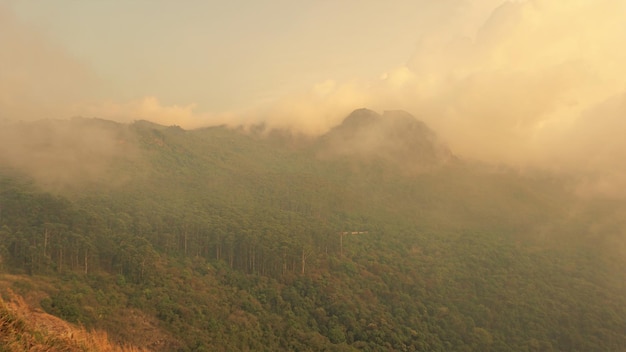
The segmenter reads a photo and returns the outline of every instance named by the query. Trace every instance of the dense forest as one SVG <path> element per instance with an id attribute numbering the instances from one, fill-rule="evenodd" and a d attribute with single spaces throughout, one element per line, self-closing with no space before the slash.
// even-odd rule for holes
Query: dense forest
<path id="1" fill-rule="evenodd" d="M 26 133 L 19 156 L 2 154 L 0 173 L 0 254 L 1 286 L 29 297 L 46 312 L 89 329 L 101 329 L 119 343 L 156 350 L 205 351 L 309 351 L 621 351 L 626 345 L 626 277 L 624 273 L 626 201 L 579 196 L 574 192 L 576 179 L 532 171 L 521 171 L 464 160 L 440 142 L 432 130 L 406 113 L 395 111 L 380 115 L 362 108 L 321 137 L 313 138 L 257 126 L 249 129 L 220 127 L 189 130 L 142 121 L 126 125 L 95 119 L 23 123 L 12 128 Z"/>

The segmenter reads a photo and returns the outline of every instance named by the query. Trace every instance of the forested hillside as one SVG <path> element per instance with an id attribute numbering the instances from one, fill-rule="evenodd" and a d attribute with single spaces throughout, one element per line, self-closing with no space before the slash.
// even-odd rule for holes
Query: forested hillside
<path id="1" fill-rule="evenodd" d="M 0 251 L 3 288 L 10 287 L 49 313 L 91 329 L 104 330 L 119 343 L 165 351 L 307 350 L 358 351 L 622 351 L 626 345 L 625 221 L 626 203 L 618 200 L 581 199 L 572 192 L 573 179 L 530 171 L 522 172 L 466 161 L 442 144 L 430 128 L 406 113 L 357 110 L 324 136 L 312 138 L 281 131 L 219 127 L 189 130 L 142 121 L 128 125 L 93 119 L 35 122 L 17 126 L 30 133 L 17 152 L 0 154 Z"/>

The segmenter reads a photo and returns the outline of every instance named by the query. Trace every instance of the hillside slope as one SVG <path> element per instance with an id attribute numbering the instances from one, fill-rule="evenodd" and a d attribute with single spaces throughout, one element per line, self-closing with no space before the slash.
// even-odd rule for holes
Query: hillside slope
<path id="1" fill-rule="evenodd" d="M 12 273 L 12 289 L 18 293 L 43 292 L 39 302 L 43 309 L 70 322 L 106 331 L 115 342 L 158 350 L 197 350 L 458 351 L 608 351 L 626 347 L 626 311 L 623 234 L 626 205 L 621 200 L 583 200 L 570 191 L 568 179 L 537 173 L 522 174 L 507 169 L 475 164 L 454 156 L 427 126 L 405 113 L 357 110 L 327 134 L 316 139 L 301 139 L 286 132 L 248 131 L 216 127 L 188 131 L 141 121 L 128 125 L 90 119 L 34 123 L 38 132 L 18 147 L 25 159 L 19 161 L 9 152 L 0 153 L 2 164 L 0 183 L 0 250 L 2 271 Z M 67 158 L 61 156 L 69 148 L 83 148 Z M 94 157 L 98 159 L 82 166 L 72 165 Z M 37 153 L 36 145 L 45 145 L 47 153 Z M 91 138 L 69 138 L 78 132 Z"/>
<path id="2" fill-rule="evenodd" d="M 9 297 L 8 302 L 0 298 L 0 351 L 39 351 L 56 352 L 91 351 L 124 352 L 143 351 L 143 349 L 116 345 L 110 342 L 105 332 L 89 332 L 84 329 L 72 325 L 58 318 L 41 311 L 29 307 L 22 298 L 10 290 L 5 292 Z"/>

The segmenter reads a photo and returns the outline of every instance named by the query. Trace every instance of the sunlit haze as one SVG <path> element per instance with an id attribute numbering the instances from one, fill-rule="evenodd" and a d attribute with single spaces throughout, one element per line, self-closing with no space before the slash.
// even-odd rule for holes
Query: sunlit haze
<path id="1" fill-rule="evenodd" d="M 558 171 L 573 171 L 582 175 L 581 191 L 615 195 L 626 189 L 626 143 L 622 135 L 626 127 L 626 46 L 626 4 L 623 0 L 435 1 L 272 1 L 268 2 L 162 1 L 0 1 L 0 118 L 6 121 L 79 116 L 103 118 L 126 122 L 142 119 L 188 128 L 218 124 L 247 124 L 265 122 L 272 126 L 313 134 L 324 133 L 356 108 L 367 107 L 379 111 L 402 108 L 430 125 L 458 155 L 522 167 L 546 167 Z"/>
<path id="2" fill-rule="evenodd" d="M 626 0 L 183 0 L 0 0 L 0 351 L 498 351 L 626 351 Z"/>

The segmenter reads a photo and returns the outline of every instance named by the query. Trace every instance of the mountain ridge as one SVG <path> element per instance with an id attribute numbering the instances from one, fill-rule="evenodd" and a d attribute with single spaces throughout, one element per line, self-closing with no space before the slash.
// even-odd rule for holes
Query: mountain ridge
<path id="1" fill-rule="evenodd" d="M 626 308 L 619 232 L 625 225 L 626 203 L 580 200 L 560 177 L 484 167 L 449 156 L 431 129 L 404 112 L 377 113 L 367 110 L 356 111 L 367 116 L 349 118 L 324 137 L 299 143 L 296 137 L 221 126 L 190 130 L 144 122 L 109 125 L 102 136 L 84 120 L 74 130 L 70 121 L 47 131 L 65 131 L 72 147 L 84 144 L 84 151 L 62 155 L 69 145 L 61 138 L 48 138 L 47 153 L 31 155 L 53 157 L 35 177 L 24 171 L 0 173 L 0 271 L 11 274 L 8 285 L 21 295 L 42 291 L 41 308 L 67 321 L 107 332 L 114 340 L 146 348 L 150 341 L 168 341 L 154 349 L 205 350 L 325 350 L 329 351 L 480 350 L 577 350 L 594 351 L 617 350 L 626 344 L 624 317 Z M 98 177 L 79 183 L 93 174 L 79 172 L 66 187 L 54 188 L 48 168 L 69 169 L 66 162 L 87 160 L 100 155 Z M 89 144 L 105 138 L 107 149 Z M 72 136 L 86 130 L 91 138 Z M 155 330 L 164 336 L 151 338 Z"/>

